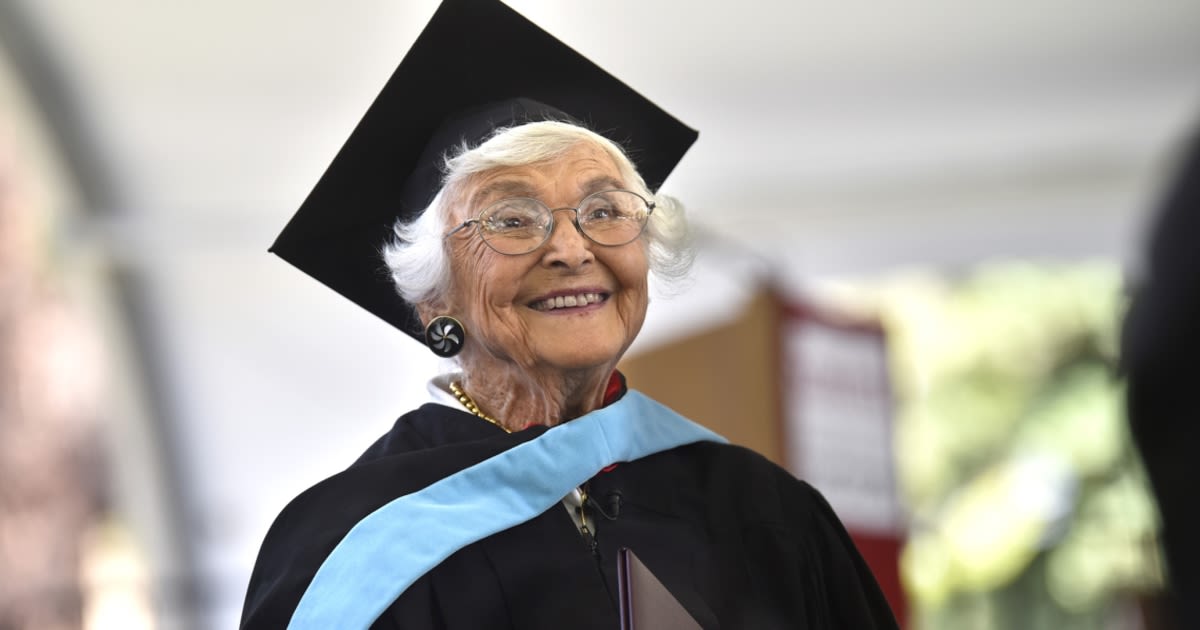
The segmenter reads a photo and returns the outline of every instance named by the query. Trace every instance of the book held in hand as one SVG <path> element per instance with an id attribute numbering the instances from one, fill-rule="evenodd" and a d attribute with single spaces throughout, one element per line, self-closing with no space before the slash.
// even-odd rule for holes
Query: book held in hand
<path id="1" fill-rule="evenodd" d="M 621 548 L 618 552 L 618 578 L 621 630 L 701 630 L 701 627 L 672 594 L 636 556 L 629 548 Z"/>

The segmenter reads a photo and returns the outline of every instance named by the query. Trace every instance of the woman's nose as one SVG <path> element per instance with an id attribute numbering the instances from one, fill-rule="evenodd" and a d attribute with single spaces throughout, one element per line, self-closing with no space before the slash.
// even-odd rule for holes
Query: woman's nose
<path id="1" fill-rule="evenodd" d="M 576 211 L 571 208 L 561 208 L 550 211 L 555 218 L 551 233 L 546 243 L 544 260 L 550 264 L 561 264 L 574 268 L 594 259 L 591 249 L 591 242 L 582 232 L 576 221 Z M 566 215 L 558 214 L 565 211 Z"/>

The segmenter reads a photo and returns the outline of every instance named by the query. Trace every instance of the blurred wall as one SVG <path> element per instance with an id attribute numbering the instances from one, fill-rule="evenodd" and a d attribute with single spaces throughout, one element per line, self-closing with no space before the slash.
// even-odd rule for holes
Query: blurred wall
<path id="1" fill-rule="evenodd" d="M 619 368 L 626 375 L 629 387 L 642 391 L 685 416 L 703 424 L 737 444 L 750 448 L 779 464 L 783 463 L 778 365 L 778 300 L 770 290 L 760 289 L 734 319 L 711 328 L 624 359 Z"/>

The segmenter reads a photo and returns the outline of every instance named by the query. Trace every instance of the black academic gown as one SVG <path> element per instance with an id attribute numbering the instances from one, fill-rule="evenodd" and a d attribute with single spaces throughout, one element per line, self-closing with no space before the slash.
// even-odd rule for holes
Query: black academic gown
<path id="1" fill-rule="evenodd" d="M 590 479 L 588 521 L 597 534 L 589 545 L 561 504 L 522 524 L 460 549 L 417 581 L 376 621 L 373 628 L 472 630 L 495 629 L 580 629 L 617 630 L 616 552 L 620 547 L 630 547 L 705 629 L 838 628 L 896 628 L 896 624 L 885 599 L 838 519 L 818 492 L 749 449 L 708 442 L 683 446 L 619 465 Z M 350 468 L 306 491 L 285 508 L 267 534 L 251 578 L 241 622 L 244 629 L 284 628 L 316 569 L 353 524 L 380 506 L 543 433 L 541 426 L 509 435 L 469 413 L 429 403 L 403 417 Z"/>

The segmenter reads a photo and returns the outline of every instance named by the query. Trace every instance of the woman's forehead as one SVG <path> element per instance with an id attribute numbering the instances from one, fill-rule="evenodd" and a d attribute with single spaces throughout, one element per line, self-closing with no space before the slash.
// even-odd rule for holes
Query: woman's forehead
<path id="1" fill-rule="evenodd" d="M 588 144 L 581 144 L 560 156 L 551 160 L 520 166 L 498 168 L 481 173 L 470 181 L 466 191 L 466 198 L 474 205 L 508 197 L 521 196 L 537 198 L 555 192 L 575 193 L 581 196 L 600 190 L 625 187 L 620 172 L 611 156 L 601 148 Z"/>

